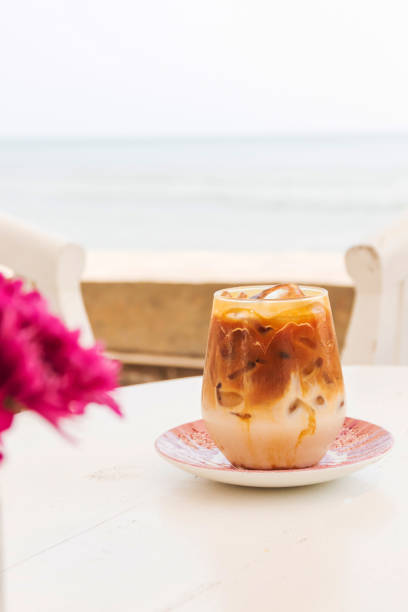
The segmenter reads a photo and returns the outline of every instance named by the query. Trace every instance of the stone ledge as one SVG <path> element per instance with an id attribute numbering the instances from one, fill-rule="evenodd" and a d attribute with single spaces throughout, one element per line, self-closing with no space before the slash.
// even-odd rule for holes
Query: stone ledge
<path id="1" fill-rule="evenodd" d="M 165 283 L 221 285 L 228 283 L 235 285 L 242 283 L 262 283 L 287 282 L 301 279 L 304 283 L 348 287 L 352 286 L 352 282 L 346 270 L 343 253 L 331 252 L 297 252 L 293 251 L 270 253 L 195 252 L 99 251 L 90 251 L 87 256 L 87 262 L 83 278 L 84 282 L 151 283 Z"/>
<path id="2" fill-rule="evenodd" d="M 342 347 L 352 307 L 354 289 L 345 269 L 343 256 L 338 253 L 280 253 L 264 254 L 181 252 L 156 253 L 138 252 L 95 252 L 90 253 L 82 285 L 84 300 L 95 335 L 104 341 L 108 349 L 122 355 L 123 361 L 130 364 L 169 367 L 198 367 L 204 355 L 213 293 L 220 288 L 242 284 L 269 284 L 286 281 L 325 286 L 329 291 L 340 348 Z"/>

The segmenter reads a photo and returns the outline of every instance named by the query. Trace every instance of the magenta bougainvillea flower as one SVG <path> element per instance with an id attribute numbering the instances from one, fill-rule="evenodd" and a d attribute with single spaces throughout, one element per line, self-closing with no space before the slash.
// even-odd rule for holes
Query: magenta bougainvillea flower
<path id="1" fill-rule="evenodd" d="M 83 348 L 79 342 L 79 331 L 71 331 L 55 316 L 51 314 L 43 297 L 36 291 L 25 292 L 21 281 L 7 279 L 0 273 L 0 433 L 10 427 L 17 413 L 21 410 L 33 410 L 59 429 L 61 419 L 82 414 L 89 403 L 105 404 L 120 416 L 120 408 L 109 393 L 117 386 L 119 368 L 119 364 L 104 357 L 102 353 L 102 347 L 98 344 L 91 348 Z"/>

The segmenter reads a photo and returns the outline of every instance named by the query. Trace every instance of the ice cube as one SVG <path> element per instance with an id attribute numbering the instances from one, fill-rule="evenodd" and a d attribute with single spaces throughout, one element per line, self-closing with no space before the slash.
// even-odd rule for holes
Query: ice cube
<path id="1" fill-rule="evenodd" d="M 253 296 L 253 299 L 293 299 L 301 297 L 305 297 L 305 295 L 298 285 L 294 284 L 278 284 L 268 288 Z"/>
<path id="2" fill-rule="evenodd" d="M 243 399 L 244 399 L 242 395 L 234 391 L 226 391 L 222 390 L 222 384 L 218 383 L 216 386 L 216 393 L 218 402 L 223 406 L 229 408 L 235 407 L 243 403 Z"/>
<path id="3" fill-rule="evenodd" d="M 252 317 L 256 317 L 256 314 L 251 311 L 253 310 L 239 309 L 230 309 L 232 310 L 228 310 L 225 314 L 226 319 L 234 320 L 238 322 L 242 322 L 246 320 L 251 316 Z"/>

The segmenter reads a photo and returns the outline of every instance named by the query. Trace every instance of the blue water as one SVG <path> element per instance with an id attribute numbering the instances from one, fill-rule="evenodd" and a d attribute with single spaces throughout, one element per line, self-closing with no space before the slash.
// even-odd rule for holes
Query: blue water
<path id="1" fill-rule="evenodd" d="M 370 233 L 376 232 L 399 215 L 408 205 L 408 135 L 364 136 L 187 140 L 14 142 L 0 142 L 0 195 L 1 209 L 49 230 L 58 232 L 91 248 L 114 249 L 269 251 L 286 249 L 341 250 Z"/>

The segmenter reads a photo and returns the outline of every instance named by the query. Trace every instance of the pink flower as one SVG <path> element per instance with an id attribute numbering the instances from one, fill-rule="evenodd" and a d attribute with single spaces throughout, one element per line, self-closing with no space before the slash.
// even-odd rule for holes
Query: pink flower
<path id="1" fill-rule="evenodd" d="M 55 316 L 49 312 L 46 302 L 37 291 L 27 292 L 23 290 L 21 280 L 8 280 L 0 274 L 0 433 L 10 427 L 17 412 L 21 409 L 34 410 L 59 429 L 61 419 L 83 413 L 89 403 L 105 404 L 120 416 L 121 410 L 109 393 L 117 387 L 119 364 L 104 357 L 100 344 L 90 348 L 83 348 L 79 343 L 79 331 L 71 331 Z"/>

